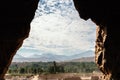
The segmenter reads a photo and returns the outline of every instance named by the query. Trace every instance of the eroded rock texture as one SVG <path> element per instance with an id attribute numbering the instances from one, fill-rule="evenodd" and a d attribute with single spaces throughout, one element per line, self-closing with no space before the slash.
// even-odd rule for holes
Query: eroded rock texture
<path id="1" fill-rule="evenodd" d="M 4 80 L 4 76 L 11 62 L 13 57 L 18 49 L 20 48 L 22 44 L 24 39 L 28 37 L 30 29 L 30 23 L 32 20 L 34 16 L 36 8 L 37 8 L 37 5 L 39 0 L 2 0 L 0 3 L 0 80 Z"/>
<path id="2" fill-rule="evenodd" d="M 120 35 L 119 25 L 120 13 L 120 5 L 118 1 L 107 1 L 109 2 L 102 0 L 74 0 L 75 6 L 79 13 L 81 18 L 85 19 L 86 20 L 90 18 L 93 22 L 95 22 L 98 27 L 97 28 L 96 33 L 96 38 L 95 55 L 95 60 L 99 68 L 103 73 L 104 75 L 103 80 L 120 80 L 120 37 L 119 39 Z"/>

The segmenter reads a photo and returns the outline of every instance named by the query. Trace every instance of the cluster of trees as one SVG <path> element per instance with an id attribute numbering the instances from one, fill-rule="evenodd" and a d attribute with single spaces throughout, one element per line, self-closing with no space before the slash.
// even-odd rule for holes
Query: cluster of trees
<path id="1" fill-rule="evenodd" d="M 69 64 L 69 62 L 65 64 L 64 67 L 65 72 L 70 73 L 72 72 L 75 73 L 73 72 L 78 73 L 92 73 L 94 71 L 99 71 L 97 65 L 93 62 L 70 62 Z"/>
<path id="2" fill-rule="evenodd" d="M 93 62 L 60 62 L 58 63 L 54 61 L 55 62 L 30 62 L 16 63 L 12 63 L 10 67 L 9 68 L 8 73 L 11 74 L 35 74 L 50 73 L 90 73 L 94 71 L 97 71 L 98 69 L 95 63 Z"/>

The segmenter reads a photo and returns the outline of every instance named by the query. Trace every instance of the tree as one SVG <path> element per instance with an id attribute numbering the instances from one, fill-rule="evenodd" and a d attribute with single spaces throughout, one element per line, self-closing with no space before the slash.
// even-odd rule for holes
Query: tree
<path id="1" fill-rule="evenodd" d="M 55 61 L 52 63 L 54 64 L 53 69 L 54 67 L 54 72 L 56 75 L 57 70 L 57 66 Z"/>
<path id="2" fill-rule="evenodd" d="M 24 68 L 20 68 L 20 74 L 24 74 L 25 73 L 25 69 Z"/>

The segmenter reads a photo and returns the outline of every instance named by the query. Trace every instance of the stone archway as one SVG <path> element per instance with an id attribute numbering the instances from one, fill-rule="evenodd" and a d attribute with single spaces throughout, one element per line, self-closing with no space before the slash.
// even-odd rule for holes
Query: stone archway
<path id="1" fill-rule="evenodd" d="M 104 79 L 107 80 L 113 79 L 114 80 L 119 80 L 120 78 L 120 62 L 119 60 L 120 56 L 119 52 L 120 48 L 119 46 L 120 42 L 119 35 L 120 34 L 118 26 L 119 26 L 120 11 L 119 5 L 117 1 L 115 2 L 109 3 L 112 1 L 106 2 L 102 0 L 74 0 L 75 6 L 79 13 L 81 18 L 85 19 L 85 20 L 89 19 L 89 18 L 99 26 L 97 30 L 96 47 L 95 56 L 96 54 L 96 62 L 101 71 L 103 72 L 105 76 Z M 34 16 L 37 5 L 39 0 L 21 0 L 19 1 L 14 0 L 10 1 L 2 1 L 0 4 L 0 11 L 1 9 L 0 15 L 0 19 L 1 19 L 0 23 L 1 27 L 0 32 L 0 80 L 4 80 L 4 76 L 10 64 L 12 59 L 16 52 L 21 46 L 24 40 L 24 39 L 28 37 L 30 28 L 30 24 Z"/>

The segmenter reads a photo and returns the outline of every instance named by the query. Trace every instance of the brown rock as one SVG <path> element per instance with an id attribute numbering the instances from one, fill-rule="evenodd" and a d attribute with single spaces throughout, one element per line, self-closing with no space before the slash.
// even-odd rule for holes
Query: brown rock
<path id="1" fill-rule="evenodd" d="M 90 18 L 93 22 L 95 22 L 98 27 L 97 28 L 96 40 L 95 53 L 95 60 L 99 68 L 104 74 L 104 80 L 119 80 L 120 78 L 120 46 L 120 42 L 119 33 L 120 35 L 119 26 L 119 20 L 117 19 L 120 19 L 120 6 L 118 1 L 109 1 L 109 2 L 102 0 L 74 0 L 75 6 L 79 13 L 81 18 L 85 19 L 86 20 Z"/>
<path id="2" fill-rule="evenodd" d="M 30 24 L 34 16 L 36 8 L 37 8 L 37 5 L 39 0 L 2 0 L 0 3 L 0 80 L 4 80 L 4 76 L 7 71 L 9 66 L 11 62 L 13 57 L 17 51 L 21 46 L 23 42 L 24 39 L 28 37 L 30 29 Z"/>

